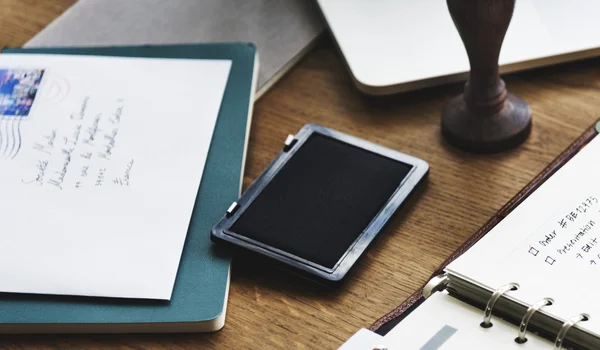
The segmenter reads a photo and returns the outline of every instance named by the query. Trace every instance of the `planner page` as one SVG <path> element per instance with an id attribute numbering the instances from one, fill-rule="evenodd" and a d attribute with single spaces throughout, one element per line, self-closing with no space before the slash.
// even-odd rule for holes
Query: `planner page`
<path id="1" fill-rule="evenodd" d="M 433 294 L 381 339 L 377 340 L 377 345 L 382 346 L 390 350 L 454 350 L 473 349 L 524 350 L 551 349 L 552 343 L 532 333 L 526 333 L 527 341 L 523 344 L 516 343 L 515 339 L 518 335 L 518 327 L 500 319 L 492 319 L 493 326 L 489 328 L 480 327 L 483 317 L 482 311 L 456 299 L 443 292 L 438 292 Z"/>
<path id="2" fill-rule="evenodd" d="M 203 60 L 12 54 L 0 56 L 0 200 L 0 292 L 154 299 L 170 300 L 190 220 L 231 65 L 230 60 Z"/>
<path id="3" fill-rule="evenodd" d="M 555 303 L 542 311 L 565 321 L 583 313 L 589 315 L 589 320 L 575 326 L 597 335 L 600 331 L 600 304 L 597 300 L 597 290 L 600 285 L 600 198 L 600 137 L 596 137 L 469 250 L 448 266 L 446 270 L 490 290 L 494 290 L 508 283 L 518 283 L 519 289 L 506 295 L 530 306 L 543 298 L 553 298 Z"/>

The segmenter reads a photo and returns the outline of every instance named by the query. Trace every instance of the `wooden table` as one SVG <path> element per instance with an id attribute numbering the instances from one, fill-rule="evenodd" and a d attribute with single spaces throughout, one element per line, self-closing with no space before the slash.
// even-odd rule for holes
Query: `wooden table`
<path id="1" fill-rule="evenodd" d="M 212 334 L 174 335 L 89 335 L 0 336 L 0 349 L 98 349 L 110 347 L 125 349 L 244 349 L 305 348 L 335 349 L 361 327 L 366 327 L 400 303 L 419 287 L 442 261 L 588 126 L 600 117 L 600 58 L 506 76 L 507 87 L 530 103 L 534 117 L 534 128 L 528 142 L 512 152 L 485 156 L 463 153 L 446 145 L 440 135 L 440 112 L 444 102 L 462 91 L 462 83 L 384 98 L 367 98 L 355 89 L 330 39 L 325 37 L 317 48 L 257 103 L 254 112 L 244 184 L 248 186 L 279 151 L 286 136 L 294 133 L 305 123 L 318 123 L 425 159 L 430 163 L 431 173 L 426 187 L 407 209 L 396 216 L 389 228 L 374 244 L 344 287 L 336 292 L 325 290 L 280 272 L 257 266 L 242 260 L 234 260 L 226 327 L 222 331 Z M 0 0 L 0 45 L 20 46 L 75 0 Z"/>

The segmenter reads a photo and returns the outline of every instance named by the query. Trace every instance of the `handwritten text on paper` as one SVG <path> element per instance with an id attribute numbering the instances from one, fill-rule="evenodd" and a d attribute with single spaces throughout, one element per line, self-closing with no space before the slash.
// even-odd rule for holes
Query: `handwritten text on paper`
<path id="1" fill-rule="evenodd" d="M 32 166 L 31 176 L 22 178 L 23 184 L 42 186 L 49 186 L 62 190 L 68 188 L 84 188 L 104 186 L 108 184 L 125 187 L 130 186 L 135 162 L 132 157 L 123 162 L 121 154 L 119 161 L 113 160 L 119 141 L 119 129 L 125 108 L 125 100 L 117 97 L 109 109 L 98 111 L 91 111 L 87 108 L 91 101 L 91 97 L 86 96 L 82 101 L 78 109 L 69 114 L 67 124 L 63 123 L 44 133 L 42 137 L 33 144 L 33 148 L 39 156 Z"/>
<path id="2" fill-rule="evenodd" d="M 599 197 L 594 195 L 583 196 L 579 201 L 568 207 L 550 220 L 542 229 L 530 237 L 527 242 L 517 250 L 525 252 L 530 258 L 544 263 L 550 266 L 567 265 L 575 264 L 579 266 L 584 265 L 593 266 L 600 265 L 600 204 Z"/>

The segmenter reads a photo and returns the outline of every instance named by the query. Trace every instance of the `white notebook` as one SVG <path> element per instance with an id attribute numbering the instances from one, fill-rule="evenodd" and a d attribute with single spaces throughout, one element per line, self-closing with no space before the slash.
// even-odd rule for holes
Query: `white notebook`
<path id="1" fill-rule="evenodd" d="M 467 80 L 470 67 L 467 52 L 449 12 L 446 1 L 438 0 L 405 1 L 389 0 L 379 0 L 375 6 L 372 2 L 361 0 L 316 0 L 358 89 L 368 94 L 385 95 Z M 500 72 L 505 73 L 514 72 L 593 57 L 600 55 L 600 21 L 596 18 L 600 8 L 600 0 L 518 0 L 507 32 L 502 45 L 499 58 Z"/>
<path id="2" fill-rule="evenodd" d="M 425 301 L 413 311 L 385 336 L 378 339 L 389 349 L 456 349 L 460 348 L 527 349 L 571 348 L 580 349 L 600 349 L 600 304 L 597 299 L 600 271 L 600 138 L 596 137 L 530 195 L 472 247 L 446 267 L 442 276 L 432 280 L 424 290 Z M 456 330 L 446 343 L 431 348 L 424 345 L 445 326 Z M 519 345 L 515 340 L 523 322 L 525 343 Z"/>

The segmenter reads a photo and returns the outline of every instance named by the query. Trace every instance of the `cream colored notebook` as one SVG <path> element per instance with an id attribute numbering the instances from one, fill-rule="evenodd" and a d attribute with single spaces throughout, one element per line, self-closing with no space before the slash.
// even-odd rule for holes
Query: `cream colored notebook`
<path id="1" fill-rule="evenodd" d="M 311 49 L 324 29 L 324 24 L 319 15 L 318 8 L 312 1 L 300 0 L 256 0 L 250 1 L 236 0 L 203 1 L 195 0 L 80 0 L 28 42 L 24 47 L 93 47 L 126 45 L 252 42 L 257 46 L 261 64 L 258 79 L 256 97 L 258 99 Z"/>

